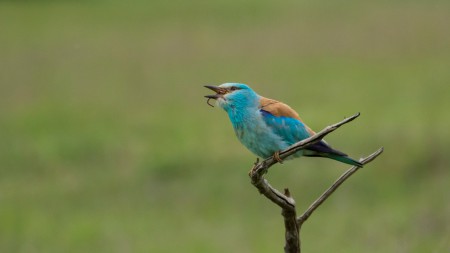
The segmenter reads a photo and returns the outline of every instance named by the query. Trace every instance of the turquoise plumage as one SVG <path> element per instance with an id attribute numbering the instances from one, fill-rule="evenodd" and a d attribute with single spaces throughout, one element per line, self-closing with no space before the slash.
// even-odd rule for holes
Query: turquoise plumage
<path id="1" fill-rule="evenodd" d="M 276 159 L 281 162 L 278 153 L 293 144 L 309 137 L 315 134 L 300 118 L 296 112 L 287 105 L 281 102 L 263 97 L 254 92 L 249 86 L 239 83 L 225 83 L 219 86 L 204 86 L 216 92 L 216 94 L 204 96 L 210 99 L 215 99 L 218 106 L 224 109 L 227 113 L 237 136 L 241 143 L 254 154 L 262 158 L 267 158 L 272 156 Z M 351 165 L 362 167 L 361 163 L 349 157 L 344 153 L 330 147 L 326 142 L 322 140 L 311 146 L 294 154 L 289 158 L 302 156 L 319 157 L 324 157 L 336 160 Z"/>

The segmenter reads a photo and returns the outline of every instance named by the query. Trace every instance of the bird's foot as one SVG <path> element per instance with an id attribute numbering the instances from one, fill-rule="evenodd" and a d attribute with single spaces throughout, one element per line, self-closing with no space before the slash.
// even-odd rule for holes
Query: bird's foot
<path id="1" fill-rule="evenodd" d="M 248 172 L 249 176 L 251 176 L 255 173 L 257 166 L 259 163 L 259 158 L 257 157 L 253 167 L 249 172 L 249 174 Z"/>
<path id="2" fill-rule="evenodd" d="M 276 151 L 273 156 L 273 160 L 274 159 L 281 164 L 283 164 L 283 161 L 280 157 L 280 152 L 278 151 Z"/>

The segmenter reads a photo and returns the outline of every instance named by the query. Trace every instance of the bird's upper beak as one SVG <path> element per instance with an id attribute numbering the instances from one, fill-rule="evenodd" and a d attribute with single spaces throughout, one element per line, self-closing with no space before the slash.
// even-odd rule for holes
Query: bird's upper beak
<path id="1" fill-rule="evenodd" d="M 211 99 L 217 99 L 227 93 L 227 90 L 221 87 L 215 86 L 211 86 L 207 85 L 203 87 L 205 87 L 217 93 L 213 95 L 207 95 L 204 97 Z"/>

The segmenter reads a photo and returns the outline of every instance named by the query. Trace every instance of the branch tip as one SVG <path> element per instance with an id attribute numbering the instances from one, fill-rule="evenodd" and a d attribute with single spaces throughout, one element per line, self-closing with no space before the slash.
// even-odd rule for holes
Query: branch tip
<path id="1" fill-rule="evenodd" d="M 358 112 L 357 113 L 353 115 L 346 119 L 349 120 L 346 122 L 349 122 L 359 117 L 361 114 L 362 113 Z"/>

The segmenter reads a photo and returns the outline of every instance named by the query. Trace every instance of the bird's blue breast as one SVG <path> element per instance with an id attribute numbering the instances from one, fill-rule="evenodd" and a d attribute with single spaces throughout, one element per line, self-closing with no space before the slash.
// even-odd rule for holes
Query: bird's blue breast
<path id="1" fill-rule="evenodd" d="M 287 148 L 290 145 L 281 137 L 268 125 L 266 123 L 259 109 L 253 107 L 252 109 L 239 112 L 234 112 L 228 113 L 237 137 L 243 145 L 247 147 L 252 152 L 258 156 L 264 158 L 270 157 L 277 151 Z"/>

